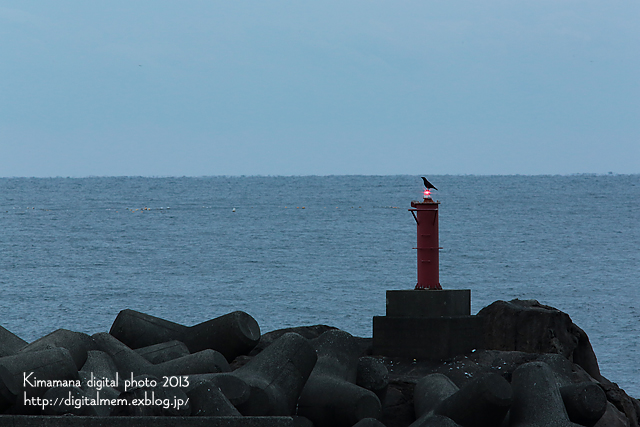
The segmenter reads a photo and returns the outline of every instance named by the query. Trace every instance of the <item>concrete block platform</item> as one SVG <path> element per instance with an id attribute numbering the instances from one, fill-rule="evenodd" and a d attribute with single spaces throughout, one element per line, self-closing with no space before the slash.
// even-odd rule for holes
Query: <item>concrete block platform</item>
<path id="1" fill-rule="evenodd" d="M 294 427 L 293 417 L 274 416 L 268 417 L 168 417 L 155 416 L 135 417 L 96 417 L 74 416 L 37 416 L 15 415 L 0 415 L 0 427 L 132 427 L 147 427 L 151 426 L 158 427 Z"/>
<path id="2" fill-rule="evenodd" d="M 391 317 L 431 318 L 445 316 L 461 316 L 470 315 L 471 305 L 471 290 L 387 290 L 386 295 L 386 316 Z"/>
<path id="3" fill-rule="evenodd" d="M 410 318 L 375 316 L 373 320 L 373 354 L 396 357 L 421 358 L 432 360 L 442 360 L 457 355 L 468 353 L 475 349 L 482 348 L 482 320 L 475 316 L 464 316 L 429 318 Z"/>
<path id="4" fill-rule="evenodd" d="M 388 290 L 386 294 L 386 316 L 373 316 L 373 355 L 441 360 L 483 348 L 483 324 L 480 318 L 470 315 L 470 290 Z"/>

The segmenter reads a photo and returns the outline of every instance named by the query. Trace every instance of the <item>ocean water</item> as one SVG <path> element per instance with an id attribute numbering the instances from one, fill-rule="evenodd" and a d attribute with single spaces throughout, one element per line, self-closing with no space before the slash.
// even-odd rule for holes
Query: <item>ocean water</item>
<path id="1" fill-rule="evenodd" d="M 99 178 L 0 178 L 0 324 L 29 342 L 60 327 L 91 334 L 109 329 L 118 312 L 128 307 L 189 326 L 238 309 L 254 315 L 263 332 L 291 326 L 329 324 L 360 336 L 371 336 L 373 315 L 384 315 L 386 289 L 412 289 L 416 283 L 415 222 L 408 209 L 412 200 L 422 199 L 422 183 L 418 176 L 307 176 L 303 177 Z M 440 282 L 445 289 L 472 289 L 472 313 L 496 300 L 533 299 L 565 311 L 589 335 L 603 374 L 637 398 L 640 393 L 640 175 L 574 175 L 570 176 L 428 176 L 440 190 L 432 193 L 440 203 Z"/>

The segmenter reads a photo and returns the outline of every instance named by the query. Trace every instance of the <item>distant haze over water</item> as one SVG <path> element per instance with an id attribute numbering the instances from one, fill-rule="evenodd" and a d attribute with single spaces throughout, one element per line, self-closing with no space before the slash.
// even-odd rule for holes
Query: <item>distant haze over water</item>
<path id="1" fill-rule="evenodd" d="M 385 314 L 385 290 L 414 288 L 416 279 L 415 221 L 407 209 L 423 195 L 420 176 L 295 176 L 267 177 L 144 178 L 140 177 L 80 178 L 0 178 L 0 324 L 29 342 L 61 327 L 90 334 L 108 330 L 120 309 L 130 308 L 190 326 L 235 310 L 244 310 L 256 318 L 263 332 L 286 327 L 326 323 L 360 336 L 372 336 L 372 316 Z M 426 176 L 439 190 L 432 193 L 440 203 L 440 281 L 444 289 L 472 289 L 472 313 L 496 300 L 535 299 L 564 311 L 589 335 L 603 374 L 636 398 L 640 395 L 640 175 L 502 176 Z"/>

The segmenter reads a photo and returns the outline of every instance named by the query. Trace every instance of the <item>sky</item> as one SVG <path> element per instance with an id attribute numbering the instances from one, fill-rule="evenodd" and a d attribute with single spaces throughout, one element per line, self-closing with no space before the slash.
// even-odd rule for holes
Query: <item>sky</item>
<path id="1" fill-rule="evenodd" d="M 1 0 L 0 5 L 0 177 L 278 175 L 503 174 L 640 173 L 640 1 L 561 0 L 297 1 L 180 1 L 150 0 L 97 2 L 28 0 Z"/>

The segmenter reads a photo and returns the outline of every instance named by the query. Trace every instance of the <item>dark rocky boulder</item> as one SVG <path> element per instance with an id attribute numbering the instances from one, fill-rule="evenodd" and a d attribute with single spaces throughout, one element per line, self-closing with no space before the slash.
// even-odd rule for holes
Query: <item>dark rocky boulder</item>
<path id="1" fill-rule="evenodd" d="M 595 379 L 601 379 L 596 357 L 585 332 L 573 323 L 569 315 L 555 308 L 541 304 L 535 300 L 520 300 L 516 299 L 511 301 L 497 301 L 484 308 L 477 314 L 484 318 L 485 348 L 490 350 L 519 351 L 530 353 L 557 353 L 578 364 Z"/>
<path id="2" fill-rule="evenodd" d="M 558 353 L 571 360 L 573 352 L 578 347 L 579 334 L 569 316 L 565 313 L 552 307 L 540 304 L 537 300 L 520 300 L 516 299 L 511 301 L 497 301 L 482 309 L 477 315 L 484 317 L 485 345 L 487 349 L 507 351 L 521 351 L 531 353 Z"/>
<path id="3" fill-rule="evenodd" d="M 477 314 L 484 318 L 485 348 L 490 350 L 515 351 L 530 353 L 558 353 L 580 367 L 603 388 L 607 396 L 607 400 L 626 416 L 632 426 L 638 425 L 640 414 L 640 404 L 637 399 L 632 399 L 614 383 L 603 377 L 600 372 L 595 354 L 586 333 L 573 323 L 569 315 L 555 308 L 541 304 L 535 300 L 515 300 L 509 301 L 497 301 L 484 308 Z"/>

